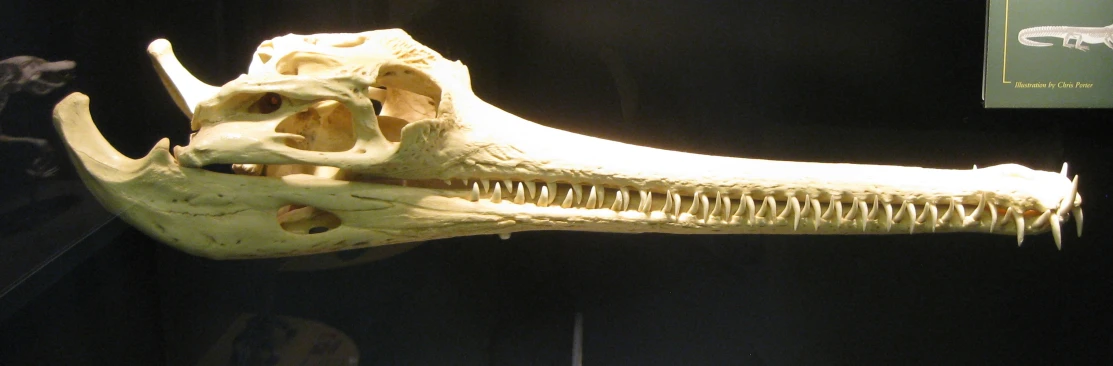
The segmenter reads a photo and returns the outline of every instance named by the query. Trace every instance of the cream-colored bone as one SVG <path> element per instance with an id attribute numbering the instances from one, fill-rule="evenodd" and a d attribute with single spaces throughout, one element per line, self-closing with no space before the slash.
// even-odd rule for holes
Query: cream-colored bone
<path id="1" fill-rule="evenodd" d="M 1073 215 L 1080 226 L 1081 211 L 1076 178 L 1010 164 L 972 170 L 759 160 L 699 155 L 630 145 L 557 130 L 518 118 L 484 102 L 472 92 L 467 68 L 420 44 L 398 29 L 350 34 L 290 35 L 263 42 L 253 57 L 249 72 L 217 89 L 195 79 L 174 57 L 168 42 L 159 39 L 148 48 L 174 100 L 190 118 L 195 135 L 187 146 L 171 148 L 165 138 L 140 160 L 124 157 L 102 138 L 88 113 L 88 98 L 77 93 L 66 98 L 55 108 L 55 122 L 84 181 L 102 203 L 148 234 L 185 251 L 213 258 L 278 257 L 470 235 L 493 234 L 506 238 L 520 230 L 562 230 L 696 234 L 875 234 L 913 232 L 979 232 L 1015 235 L 1019 243 L 1026 234 L 1049 231 L 1059 246 L 1059 224 Z M 200 169 L 211 164 L 232 164 L 235 175 Z M 937 205 L 949 205 L 940 219 Z"/>
<path id="2" fill-rule="evenodd" d="M 217 92 L 219 88 L 212 86 L 200 81 L 189 72 L 184 67 L 177 59 L 169 42 L 162 38 L 151 43 L 148 48 L 148 53 L 154 62 L 157 73 L 177 106 L 189 117 L 192 117 L 195 109 L 203 100 L 213 97 Z"/>

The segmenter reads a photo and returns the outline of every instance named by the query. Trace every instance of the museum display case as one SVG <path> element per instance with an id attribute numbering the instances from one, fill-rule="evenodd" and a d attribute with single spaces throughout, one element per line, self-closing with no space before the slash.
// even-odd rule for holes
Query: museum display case
<path id="1" fill-rule="evenodd" d="M 4 104 L 0 240 L 0 364 L 340 365 L 419 364 L 680 364 L 1103 363 L 1113 361 L 1113 346 L 1107 218 L 1110 154 L 1103 131 L 1113 116 L 1107 109 L 985 109 L 982 84 L 993 82 L 986 6 L 977 3 L 865 4 L 823 1 L 694 4 L 677 1 L 578 5 L 547 1 L 404 1 L 69 2 L 53 5 L 24 3 L 3 15 Z M 1084 81 L 1100 93 L 1113 85 L 1097 75 Z M 1095 45 L 1087 56 L 1113 58 L 1113 49 Z M 1072 58 L 1078 47 L 1046 48 Z"/>

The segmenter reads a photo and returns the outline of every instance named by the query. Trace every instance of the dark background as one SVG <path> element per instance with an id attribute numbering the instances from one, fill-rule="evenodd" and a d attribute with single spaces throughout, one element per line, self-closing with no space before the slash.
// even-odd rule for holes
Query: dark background
<path id="1" fill-rule="evenodd" d="M 169 38 L 183 64 L 203 80 L 218 85 L 243 73 L 258 42 L 289 33 L 352 32 L 402 26 L 418 41 L 468 65 L 477 94 L 494 105 L 549 126 L 629 143 L 708 154 L 775 159 L 910 165 L 962 169 L 1010 162 L 1057 172 L 1064 160 L 1080 176 L 1087 218 L 1086 235 L 1079 240 L 1068 223 L 1063 250 L 1056 251 L 1049 234 L 1030 237 L 1017 249 L 1013 237 L 977 234 L 861 237 L 620 235 L 565 232 L 518 233 L 506 242 L 490 236 L 428 242 L 404 254 L 366 265 L 312 273 L 274 272 L 281 261 L 218 262 L 187 256 L 131 230 L 0 326 L 0 364 L 193 364 L 239 312 L 267 312 L 321 321 L 344 331 L 360 345 L 362 364 L 569 364 L 574 313 L 584 316 L 584 364 L 767 364 L 1113 364 L 1113 325 L 1109 245 L 1110 149 L 1105 132 L 1113 116 L 1108 110 L 984 110 L 980 101 L 986 4 L 975 1 L 887 2 L 847 1 L 612 1 L 608 2 L 514 1 L 64 1 L 8 3 L 0 15 L 0 59 L 21 54 L 77 61 L 79 77 L 67 89 L 45 97 L 14 96 L 1 116 L 6 133 L 54 138 L 47 111 L 69 90 L 90 95 L 93 116 L 107 139 L 128 156 L 141 156 L 162 136 L 185 145 L 189 124 L 163 90 L 144 52 L 150 40 Z M 1089 54 L 1113 60 L 1113 50 L 1095 46 Z M 55 179 L 74 179 L 68 169 Z"/>

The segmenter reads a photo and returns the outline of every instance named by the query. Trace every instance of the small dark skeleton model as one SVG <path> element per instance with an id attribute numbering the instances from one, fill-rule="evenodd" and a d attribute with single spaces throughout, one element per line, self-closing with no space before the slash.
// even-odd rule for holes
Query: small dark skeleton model
<path id="1" fill-rule="evenodd" d="M 22 91 L 26 91 L 36 95 L 44 95 L 62 86 L 72 78 L 72 73 L 76 65 L 73 61 L 61 61 L 51 62 L 32 56 L 17 56 L 0 61 L 0 112 L 2 112 L 7 102 L 9 95 Z M 27 137 L 16 137 L 3 134 L 2 124 L 0 124 L 0 143 L 23 143 L 30 144 L 39 150 L 39 155 L 27 170 L 28 175 L 40 178 L 52 176 L 57 170 L 56 166 L 52 163 L 53 151 L 48 142 L 43 139 Z"/>

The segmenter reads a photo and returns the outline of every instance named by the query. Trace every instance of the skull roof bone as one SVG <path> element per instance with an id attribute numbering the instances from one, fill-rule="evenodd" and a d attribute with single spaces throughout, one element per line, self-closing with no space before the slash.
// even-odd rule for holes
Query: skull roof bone
<path id="1" fill-rule="evenodd" d="M 218 259 L 289 256 L 459 236 L 538 230 L 677 233 L 864 234 L 967 231 L 1015 235 L 1019 243 L 1029 233 L 1051 231 L 1057 245 L 1061 240 L 1060 223 L 1074 215 L 1081 234 L 1081 197 L 1066 173 L 1039 171 L 1012 164 L 970 170 L 758 160 L 701 155 L 642 147 L 575 134 L 532 123 L 485 103 L 472 92 L 467 68 L 414 41 L 402 30 L 382 30 L 353 34 L 288 35 L 264 42 L 254 55 L 248 73 L 218 88 L 198 81 L 177 62 L 166 40 L 154 41 L 148 49 L 173 99 L 191 119 L 195 134 L 187 146 L 171 148 L 165 138 L 138 161 L 120 155 L 97 131 L 88 112 L 88 97 L 75 93 L 55 108 L 55 123 L 86 183 L 102 203 L 151 236 L 190 253 Z M 212 164 L 232 164 L 236 175 L 200 169 Z"/>

